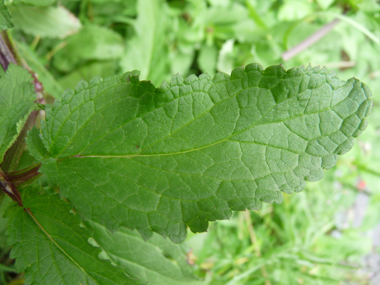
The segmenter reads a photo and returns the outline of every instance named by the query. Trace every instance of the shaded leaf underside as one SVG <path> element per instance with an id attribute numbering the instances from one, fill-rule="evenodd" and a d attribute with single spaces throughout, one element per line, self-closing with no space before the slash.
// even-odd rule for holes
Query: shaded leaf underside
<path id="1" fill-rule="evenodd" d="M 93 240 L 96 246 L 98 246 L 102 249 L 101 258 L 109 259 L 114 263 L 122 267 L 137 279 L 143 281 L 147 281 L 151 284 L 158 285 L 181 285 L 186 284 L 199 285 L 204 283 L 196 278 L 192 273 L 192 267 L 187 263 L 186 252 L 186 247 L 182 244 L 178 245 L 156 234 L 148 241 L 144 241 L 140 234 L 135 231 L 132 231 L 122 226 L 119 231 L 112 233 L 103 226 L 98 223 L 92 222 L 86 222 L 86 225 L 94 231 Z"/>
<path id="2" fill-rule="evenodd" d="M 154 231 L 178 243 L 186 238 L 186 225 L 194 232 L 206 231 L 209 221 L 229 218 L 232 210 L 259 209 L 262 202 L 282 202 L 282 192 L 290 193 L 301 191 L 307 182 L 322 179 L 324 169 L 332 168 L 338 155 L 346 152 L 353 146 L 353 138 L 359 135 L 366 125 L 365 116 L 369 113 L 371 104 L 369 88 L 356 79 L 341 81 L 325 68 L 294 68 L 287 71 L 281 66 L 273 66 L 264 70 L 257 63 L 233 70 L 231 76 L 220 72 L 213 78 L 205 74 L 184 79 L 177 75 L 157 89 L 149 81 L 139 81 L 136 72 L 108 79 L 94 78 L 90 83 L 80 82 L 75 91 L 69 91 L 46 112 L 46 121 L 42 123 L 42 140 L 48 152 L 41 171 L 60 187 L 62 195 L 70 200 L 85 219 L 93 219 L 114 230 L 121 225 L 138 230 L 147 239 Z"/>

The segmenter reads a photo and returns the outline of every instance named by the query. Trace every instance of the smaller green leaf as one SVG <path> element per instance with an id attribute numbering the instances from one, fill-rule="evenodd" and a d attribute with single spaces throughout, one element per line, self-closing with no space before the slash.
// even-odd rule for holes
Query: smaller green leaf
<path id="1" fill-rule="evenodd" d="M 8 211 L 9 225 L 7 232 L 9 236 L 8 243 L 13 246 L 11 257 L 16 259 L 16 269 L 20 272 L 25 271 L 25 284 L 102 284 L 106 285 L 137 284 L 135 280 L 130 278 L 121 268 L 113 266 L 108 262 L 98 258 L 99 250 L 88 243 L 92 231 L 79 227 L 81 220 L 78 216 L 70 213 L 71 205 L 59 199 L 57 195 L 40 194 L 41 188 L 30 186 L 24 190 L 22 199 L 27 210 L 12 204 Z"/>
<path id="2" fill-rule="evenodd" d="M 28 116 L 34 108 L 34 100 L 36 99 L 34 93 L 34 87 L 32 83 L 32 78 L 28 71 L 11 63 L 6 73 L 0 80 L 0 163 L 2 162 L 6 151 L 10 148 L 13 143 L 17 138 L 18 134 L 21 130 Z"/>
<path id="3" fill-rule="evenodd" d="M 93 60 L 109 60 L 119 58 L 122 54 L 124 50 L 122 37 L 118 33 L 106 28 L 94 25 L 87 25 L 80 32 L 68 38 L 66 47 L 59 51 L 54 57 L 54 64 L 56 68 L 62 71 L 67 72 L 73 69 L 76 65 L 82 61 Z"/>
<path id="4" fill-rule="evenodd" d="M 80 29 L 81 25 L 78 19 L 65 8 L 62 6 L 55 7 L 51 6 L 47 7 L 17 6 L 13 6 L 11 9 L 13 20 L 16 27 L 31 35 L 52 38 L 64 38 L 69 35 L 75 33 Z"/>
<path id="5" fill-rule="evenodd" d="M 186 284 L 199 285 L 205 283 L 193 276 L 191 266 L 188 264 L 186 256 L 187 248 L 182 244 L 178 245 L 156 234 L 148 241 L 144 241 L 140 234 L 123 227 L 118 232 L 112 233 L 99 223 L 91 221 L 85 224 L 94 230 L 93 243 L 103 249 L 101 256 L 112 261 L 114 263 L 122 266 L 136 278 L 140 280 L 145 280 L 154 285 L 182 285 Z"/>
<path id="6" fill-rule="evenodd" d="M 6 30 L 13 27 L 14 26 L 12 20 L 12 18 L 7 7 L 5 6 L 4 1 L 0 1 L 0 29 L 2 30 Z"/>

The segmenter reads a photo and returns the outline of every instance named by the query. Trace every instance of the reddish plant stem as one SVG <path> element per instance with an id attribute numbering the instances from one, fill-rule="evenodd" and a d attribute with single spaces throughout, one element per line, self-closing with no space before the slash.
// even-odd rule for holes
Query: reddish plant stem
<path id="1" fill-rule="evenodd" d="M 1 34 L 0 37 L 0 63 L 5 71 L 6 71 L 10 63 L 17 64 L 16 60 L 13 54 L 10 50 L 5 40 Z"/>
<path id="2" fill-rule="evenodd" d="M 40 175 L 40 173 L 38 171 L 41 165 L 40 163 L 36 165 L 33 165 L 25 169 L 8 173 L 6 174 L 11 182 L 15 185 L 20 185 Z"/>
<path id="3" fill-rule="evenodd" d="M 3 191 L 5 193 L 22 207 L 23 207 L 23 202 L 22 204 L 21 196 L 17 188 L 10 180 L 4 172 L 0 169 L 0 184 Z"/>
<path id="4" fill-rule="evenodd" d="M 40 165 L 35 166 L 16 172 L 6 173 L 5 171 L 11 171 L 15 169 L 26 145 L 24 138 L 28 129 L 30 129 L 35 123 L 39 111 L 34 111 L 29 115 L 27 122 L 13 146 L 6 152 L 3 164 L 1 164 L 1 167 L 5 167 L 3 171 L 0 167 L 0 184 L 1 190 L 15 201 L 23 208 L 23 205 L 20 193 L 17 187 L 19 185 L 33 181 L 40 175 L 38 172 Z M 0 35 L 0 64 L 6 72 L 10 63 L 21 65 L 32 74 L 34 87 L 37 94 L 36 102 L 44 103 L 44 100 L 41 94 L 43 91 L 43 85 L 38 79 L 37 74 L 30 70 L 28 66 L 24 64 L 18 63 L 12 43 L 6 32 L 2 32 Z M 7 154 L 11 156 L 11 158 L 7 158 Z"/>

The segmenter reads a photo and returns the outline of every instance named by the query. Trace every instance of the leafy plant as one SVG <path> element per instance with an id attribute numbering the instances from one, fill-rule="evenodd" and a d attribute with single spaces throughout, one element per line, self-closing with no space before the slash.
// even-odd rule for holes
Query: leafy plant
<path id="1" fill-rule="evenodd" d="M 156 9 L 141 12 L 131 26 L 135 28 L 125 52 L 121 33 L 89 22 L 82 28 L 78 19 L 70 20 L 70 12 L 62 6 L 48 6 L 55 1 L 24 1 L 8 4 L 16 25 L 23 33 L 48 38 L 41 46 L 53 47 L 46 59 L 53 57 L 54 76 L 40 63 L 38 51 L 16 41 L 19 53 L 12 53 L 13 43 L 5 32 L 2 36 L 1 49 L 6 56 L 0 58 L 5 73 L 0 80 L 0 180 L 4 201 L 13 200 L 7 207 L 2 206 L 7 222 L 8 245 L 12 246 L 11 257 L 16 259 L 15 266 L 18 272 L 24 272 L 25 284 L 141 284 L 146 281 L 156 284 L 205 284 L 209 281 L 200 279 L 193 272 L 191 255 L 183 243 L 190 229 L 193 233 L 206 232 L 210 221 L 229 219 L 234 211 L 259 210 L 263 203 L 283 202 L 283 194 L 303 191 L 307 181 L 313 182 L 322 179 L 324 170 L 334 167 L 338 158 L 353 147 L 354 141 L 367 126 L 367 119 L 372 107 L 371 90 L 355 77 L 343 82 L 333 71 L 318 67 L 295 67 L 287 70 L 281 65 L 274 65 L 264 69 L 256 63 L 233 69 L 230 75 L 225 73 L 190 75 L 185 78 L 178 74 L 157 88 L 152 82 L 140 79 L 140 72 L 135 70 L 104 78 L 98 76 L 88 81 L 81 80 L 74 89 L 61 93 L 63 82 L 69 85 L 78 78 L 94 74 L 95 66 L 102 72 L 113 74 L 118 63 L 122 66 L 141 66 L 144 79 L 151 76 L 154 83 L 161 83 L 174 68 L 176 59 L 190 64 L 195 51 L 188 39 L 177 38 L 175 57 L 167 50 L 163 37 L 156 37 L 155 33 L 163 34 L 169 29 L 171 18 L 160 17 L 170 8 L 161 1 L 154 2 Z M 250 14 L 264 31 L 269 23 L 262 22 L 252 6 L 248 12 L 239 4 L 233 4 L 231 14 L 225 6 L 214 2 L 206 20 L 215 30 L 215 40 L 226 38 L 238 28 L 239 16 L 247 20 Z M 200 45 L 199 66 L 209 72 L 235 65 L 234 40 L 227 40 L 220 49 L 218 63 L 216 47 L 210 39 Z M 101 7 L 125 9 L 123 18 L 109 17 L 108 22 L 131 22 L 128 18 L 150 1 L 144 0 L 125 8 L 122 3 L 102 3 L 91 10 L 101 14 Z M 304 262 L 329 263 L 309 253 L 294 249 L 292 258 L 280 249 L 271 261 L 300 259 Z M 269 279 L 266 271 L 267 261 L 264 257 L 259 264 L 234 277 L 230 284 L 235 284 L 257 270 L 261 270 L 264 283 Z M 1 28 L 11 28 L 12 24 L 8 8 L 1 4 Z M 43 90 L 41 82 L 22 59 L 41 74 L 41 81 L 56 98 L 54 102 Z M 47 17 L 40 26 L 37 15 L 41 12 L 59 16 L 62 24 Z M 280 10 L 279 17 L 289 21 L 289 7 L 296 1 L 288 1 Z M 291 17 L 303 18 L 311 9 L 310 4 L 304 3 L 304 12 Z M 257 256 L 262 255 L 253 234 L 249 232 Z M 139 56 L 142 47 L 148 47 L 146 59 Z M 319 5 L 328 8 L 332 1 L 318 1 Z M 248 32 L 241 34 L 240 43 L 247 41 Z M 191 30 L 196 30 L 202 24 L 192 22 Z M 272 222 L 265 218 L 263 230 Z M 156 31 L 150 28 L 160 21 Z M 60 30 L 54 29 L 53 24 L 59 25 Z M 174 59 L 172 63 L 167 60 L 171 55 Z M 28 22 L 21 20 L 28 14 Z"/>
<path id="2" fill-rule="evenodd" d="M 39 162 L 33 167 L 45 175 L 45 181 L 60 188 L 61 196 L 68 199 L 82 218 L 99 222 L 112 230 L 118 230 L 121 225 L 139 231 L 146 240 L 156 232 L 178 243 L 185 239 L 187 226 L 194 232 L 206 231 L 209 221 L 229 218 L 232 210 L 259 209 L 262 202 L 282 202 L 281 191 L 289 193 L 302 191 L 306 180 L 313 181 L 322 179 L 322 170 L 334 166 L 338 154 L 346 153 L 352 147 L 353 139 L 364 130 L 371 103 L 369 88 L 356 79 L 343 82 L 325 69 L 315 68 L 296 68 L 286 71 L 279 65 L 264 70 L 256 63 L 243 68 L 236 68 L 231 75 L 219 73 L 213 78 L 207 75 L 191 76 L 185 79 L 176 74 L 170 82 L 157 89 L 149 81 L 139 81 L 138 72 L 127 73 L 121 77 L 95 78 L 89 83 L 82 81 L 74 91 L 68 91 L 50 107 L 46 107 L 46 119 L 42 121 L 40 131 L 35 128 L 29 132 L 27 142 L 30 153 Z M 30 170 L 19 175 L 3 173 L 2 187 L 19 204 L 7 215 L 11 216 L 9 225 L 10 243 L 14 245 L 12 256 L 17 258 L 16 265 L 20 270 L 26 270 L 26 282 L 46 283 L 61 280 L 72 284 L 110 280 L 116 284 L 130 284 L 127 276 L 100 261 L 95 262 L 97 250 L 85 242 L 91 235 L 79 229 L 80 218 L 69 213 L 70 205 L 60 200 L 53 194 L 37 194 L 42 189 L 23 188 L 22 201 L 15 198 L 17 180 L 27 183 Z M 31 79 L 15 84 L 14 80 L 27 72 L 20 68 L 11 66 L 2 80 L 6 83 L 4 94 L 19 96 L 18 88 Z M 2 99 L 14 102 L 3 114 L 21 119 L 26 115 L 7 111 L 20 106 L 18 100 L 9 96 Z M 14 126 L 13 120 L 3 132 L 5 136 Z M 48 274 L 44 274 L 40 268 L 45 268 Z"/>

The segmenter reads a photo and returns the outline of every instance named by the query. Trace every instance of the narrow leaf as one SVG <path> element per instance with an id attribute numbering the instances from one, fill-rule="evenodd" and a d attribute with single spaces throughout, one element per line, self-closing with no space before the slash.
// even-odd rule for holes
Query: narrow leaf
<path id="1" fill-rule="evenodd" d="M 350 150 L 356 137 L 364 130 L 371 105 L 370 89 L 355 78 L 343 82 L 325 68 L 293 68 L 287 71 L 281 66 L 273 66 L 263 70 L 259 64 L 251 64 L 244 68 L 233 69 L 231 76 L 220 72 L 213 77 L 204 74 L 199 77 L 192 75 L 185 79 L 177 75 L 157 89 L 149 82 L 139 80 L 135 72 L 107 79 L 95 78 L 90 83 L 80 82 L 75 91 L 69 91 L 46 112 L 46 121 L 42 121 L 42 141 L 48 153 L 40 170 L 54 183 L 58 183 L 62 195 L 70 200 L 85 219 L 93 219 L 112 229 L 117 229 L 120 225 L 139 230 L 146 239 L 154 231 L 179 243 L 185 239 L 187 225 L 194 232 L 206 231 L 209 221 L 229 218 L 232 210 L 259 209 L 262 202 L 281 202 L 283 198 L 281 191 L 288 193 L 301 191 L 307 182 L 322 179 L 323 171 L 335 165 L 338 155 Z"/>
<path id="2" fill-rule="evenodd" d="M 34 91 L 34 87 L 32 83 L 32 78 L 28 71 L 15 65 L 11 64 L 5 74 L 0 80 L 0 163 L 3 161 L 4 155 L 7 150 L 17 138 L 18 133 L 20 132 L 28 116 L 33 109 L 35 97 Z"/>
<path id="3" fill-rule="evenodd" d="M 111 265 L 109 261 L 105 261 L 98 258 L 99 250 L 88 243 L 88 238 L 92 236 L 90 231 L 79 227 L 81 221 L 79 216 L 70 213 L 70 204 L 59 199 L 57 195 L 40 194 L 35 187 L 30 187 L 24 190 L 23 201 L 28 210 L 14 205 L 8 210 L 9 226 L 7 232 L 9 236 L 8 243 L 13 246 L 11 257 L 16 259 L 16 267 L 19 272 L 25 271 L 25 284 L 102 284 L 106 285 L 137 284 L 135 280 L 131 279 L 124 271 L 117 267 Z"/>
<path id="4" fill-rule="evenodd" d="M 187 284 L 196 285 L 205 284 L 193 276 L 191 266 L 188 264 L 186 254 L 188 249 L 182 244 L 178 246 L 156 234 L 146 242 L 142 238 L 139 233 L 135 232 L 123 227 L 118 232 L 112 233 L 103 226 L 98 223 L 92 222 L 85 223 L 94 231 L 93 240 L 94 244 L 103 250 L 101 257 L 111 260 L 115 264 L 122 266 L 136 278 L 142 281 L 147 281 L 151 284 L 158 285 L 182 285 Z"/>

